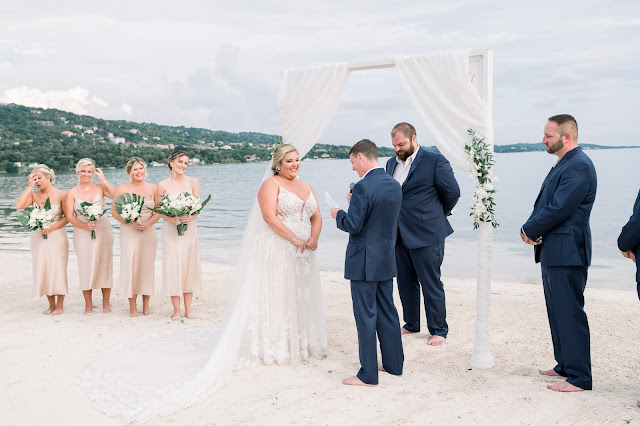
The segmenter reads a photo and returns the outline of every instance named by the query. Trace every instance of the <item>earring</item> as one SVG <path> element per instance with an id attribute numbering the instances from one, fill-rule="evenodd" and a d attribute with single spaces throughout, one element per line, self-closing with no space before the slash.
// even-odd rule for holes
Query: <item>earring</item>
<path id="1" fill-rule="evenodd" d="M 276 172 L 279 173 L 280 172 L 280 168 L 278 167 L 276 167 Z"/>

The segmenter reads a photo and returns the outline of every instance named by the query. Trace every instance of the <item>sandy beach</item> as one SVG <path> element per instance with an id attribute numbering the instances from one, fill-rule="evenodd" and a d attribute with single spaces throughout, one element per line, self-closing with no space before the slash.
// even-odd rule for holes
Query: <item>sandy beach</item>
<path id="1" fill-rule="evenodd" d="M 328 349 L 326 358 L 295 366 L 263 366 L 234 372 L 232 379 L 210 400 L 149 423 L 156 425 L 171 424 L 369 424 L 620 424 L 640 422 L 640 411 L 634 403 L 640 396 L 637 344 L 640 340 L 640 307 L 630 275 L 629 291 L 587 289 L 585 296 L 590 325 L 594 391 L 560 395 L 545 388 L 559 379 L 540 376 L 536 369 L 553 367 L 553 353 L 541 286 L 514 282 L 494 282 L 492 287 L 491 348 L 497 366 L 488 370 L 469 370 L 475 327 L 475 281 L 445 277 L 450 335 L 443 347 L 427 347 L 428 332 L 404 336 L 405 370 L 401 378 L 382 373 L 378 388 L 358 388 L 343 386 L 341 380 L 358 372 L 357 339 L 348 284 L 340 271 L 322 271 L 322 281 L 327 313 Z M 226 282 L 232 266 L 214 263 L 203 263 L 203 292 L 194 301 L 195 320 L 170 321 L 171 307 L 168 297 L 151 297 L 152 316 L 129 318 L 126 298 L 112 295 L 112 314 L 101 313 L 101 294 L 94 292 L 94 314 L 84 316 L 82 295 L 78 289 L 75 255 L 69 258 L 69 288 L 64 315 L 53 317 L 40 314 L 47 306 L 46 299 L 31 299 L 31 261 L 29 253 L 3 252 L 0 270 L 1 293 L 0 354 L 0 407 L 4 424 L 115 425 L 123 422 L 98 412 L 78 384 L 78 377 L 88 361 L 100 351 L 151 333 L 175 333 L 183 330 L 220 326 L 230 295 Z M 156 262 L 156 292 L 159 288 L 160 263 Z M 401 309 L 396 293 L 396 305 Z"/>

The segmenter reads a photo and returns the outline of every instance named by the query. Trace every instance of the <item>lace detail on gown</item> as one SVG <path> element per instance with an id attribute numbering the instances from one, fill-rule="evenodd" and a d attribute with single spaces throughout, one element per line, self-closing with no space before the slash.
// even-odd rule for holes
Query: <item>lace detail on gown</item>
<path id="1" fill-rule="evenodd" d="M 256 233 L 253 238 L 244 237 L 243 253 L 233 285 L 237 290 L 224 328 L 216 330 L 201 330 L 182 334 L 149 336 L 102 353 L 95 357 L 83 372 L 79 382 L 99 410 L 111 416 L 119 416 L 128 422 L 144 422 L 155 417 L 166 415 L 205 400 L 228 381 L 234 369 L 249 367 L 259 364 L 294 364 L 310 357 L 323 357 L 326 346 L 326 324 L 318 265 L 313 252 L 307 257 L 296 257 L 297 246 L 277 235 L 261 218 L 255 204 L 246 233 Z M 277 217 L 300 238 L 307 240 L 311 232 L 310 218 L 319 207 L 312 193 L 305 201 L 281 187 L 277 204 Z"/>

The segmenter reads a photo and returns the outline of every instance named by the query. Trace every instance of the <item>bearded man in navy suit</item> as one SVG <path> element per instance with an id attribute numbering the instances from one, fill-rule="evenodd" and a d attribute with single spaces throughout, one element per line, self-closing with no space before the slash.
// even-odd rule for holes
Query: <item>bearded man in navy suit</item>
<path id="1" fill-rule="evenodd" d="M 541 375 L 567 377 L 565 381 L 546 386 L 552 391 L 572 392 L 592 389 L 592 381 L 590 351 L 590 336 L 587 316 L 584 310 L 584 292 L 586 284 L 588 267 L 591 261 L 592 246 L 589 219 L 596 194 L 597 182 L 596 171 L 590 159 L 578 146 L 578 128 L 576 120 L 570 115 L 563 114 L 550 117 L 544 129 L 543 143 L 548 153 L 556 155 L 558 160 L 546 177 L 534 205 L 534 210 L 520 232 L 523 241 L 534 246 L 535 261 L 541 263 L 543 286 L 554 351 L 556 366 L 547 370 L 538 370 Z"/>
<path id="2" fill-rule="evenodd" d="M 399 293 L 403 309 L 403 317 L 405 324 L 402 328 L 402 334 L 420 332 L 420 286 L 421 284 L 428 329 L 431 335 L 428 344 L 436 347 L 444 342 L 448 333 L 444 287 L 441 278 L 441 266 L 444 258 L 445 238 L 454 232 L 447 219 L 460 197 L 460 190 L 450 164 L 443 155 L 427 151 L 417 145 L 416 129 L 409 123 L 398 123 L 391 132 L 392 144 L 398 156 L 389 159 L 386 165 L 386 172 L 402 185 L 402 205 L 398 223 L 398 235 L 395 249 L 398 273 L 397 280 Z"/>
<path id="3" fill-rule="evenodd" d="M 351 291 L 354 314 L 358 335 L 359 352 L 361 367 L 357 375 L 343 380 L 344 385 L 373 386 L 378 385 L 378 371 L 384 371 L 394 375 L 402 375 L 404 359 L 398 315 L 393 302 L 393 278 L 396 274 L 394 247 L 396 240 L 396 228 L 402 197 L 400 185 L 379 166 L 376 145 L 365 138 L 354 145 L 349 153 L 353 169 L 362 179 L 353 186 L 348 213 L 338 208 L 330 209 L 339 229 L 349 233 L 349 241 L 346 252 L 344 278 L 351 280 Z M 378 367 L 377 356 L 377 340 L 379 340 L 382 364 Z"/>

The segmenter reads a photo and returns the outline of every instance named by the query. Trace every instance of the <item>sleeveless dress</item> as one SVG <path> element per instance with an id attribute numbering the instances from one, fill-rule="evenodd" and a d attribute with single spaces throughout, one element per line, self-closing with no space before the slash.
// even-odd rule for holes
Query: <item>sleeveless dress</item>
<path id="1" fill-rule="evenodd" d="M 33 266 L 33 296 L 37 298 L 43 296 L 66 295 L 68 292 L 68 286 L 67 269 L 69 253 L 69 244 L 65 226 L 47 234 L 48 238 L 43 240 L 41 230 L 31 231 L 30 242 Z M 51 205 L 51 212 L 58 221 L 62 215 L 60 204 Z"/>
<path id="2" fill-rule="evenodd" d="M 230 379 L 234 370 L 259 364 L 295 364 L 310 357 L 322 358 L 327 345 L 325 312 L 321 289 L 319 268 L 313 251 L 308 257 L 296 257 L 297 247 L 274 232 L 264 221 L 260 220 L 260 228 L 252 241 L 248 241 L 248 255 L 240 260 L 234 287 L 236 293 L 224 327 L 220 329 L 202 329 L 186 333 L 138 338 L 129 344 L 117 347 L 96 356 L 82 373 L 81 382 L 96 408 L 108 415 L 122 417 L 125 422 L 143 423 L 155 417 L 166 415 L 208 399 Z M 278 197 L 276 216 L 300 238 L 307 240 L 311 233 L 310 218 L 317 209 L 317 202 L 312 194 L 305 200 L 281 187 Z"/>
<path id="3" fill-rule="evenodd" d="M 199 293 L 202 286 L 202 279 L 199 242 L 197 221 L 190 222 L 183 236 L 178 236 L 177 226 L 163 219 L 162 232 L 162 294 L 166 296 L 181 296 L 185 293 Z M 193 194 L 191 186 L 188 192 Z"/>
<path id="4" fill-rule="evenodd" d="M 154 294 L 154 266 L 158 241 L 154 226 L 141 232 L 135 229 L 129 224 L 120 224 L 120 266 L 119 281 L 116 294 L 131 298 L 136 294 L 150 296 Z M 141 221 L 146 222 L 154 213 L 148 208 L 154 208 L 155 204 L 153 196 L 144 198 L 144 204 L 141 213 Z"/>
<path id="5" fill-rule="evenodd" d="M 73 231 L 73 244 L 77 258 L 79 274 L 79 286 L 82 291 L 94 289 L 107 288 L 112 288 L 113 276 L 113 245 L 114 239 L 109 219 L 106 213 L 96 221 L 96 226 L 95 230 L 96 238 L 91 240 L 91 231 L 75 227 Z M 105 205 L 104 198 L 99 194 L 90 202 Z M 78 198 L 76 193 L 74 205 L 74 211 L 80 209 L 83 201 Z M 85 223 L 89 222 L 87 218 L 78 214 L 77 219 Z"/>

